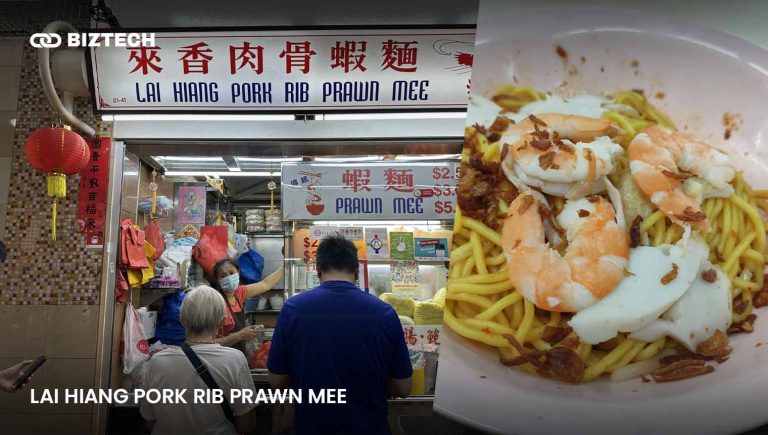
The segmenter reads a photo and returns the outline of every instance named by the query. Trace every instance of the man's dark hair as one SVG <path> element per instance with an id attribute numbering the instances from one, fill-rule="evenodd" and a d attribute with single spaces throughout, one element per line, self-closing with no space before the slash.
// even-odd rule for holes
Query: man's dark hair
<path id="1" fill-rule="evenodd" d="M 341 272 L 354 273 L 359 270 L 359 264 L 358 260 L 357 249 L 353 243 L 340 235 L 332 235 L 323 239 L 317 250 L 317 267 L 318 271 L 323 272 L 336 271 Z"/>

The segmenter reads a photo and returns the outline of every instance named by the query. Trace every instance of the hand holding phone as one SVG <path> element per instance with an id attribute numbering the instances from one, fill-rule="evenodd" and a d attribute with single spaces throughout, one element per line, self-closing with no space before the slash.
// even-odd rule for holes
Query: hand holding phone
<path id="1" fill-rule="evenodd" d="M 42 356 L 33 361 L 29 360 L 23 361 L 15 365 L 4 370 L 0 371 L 0 389 L 1 389 L 7 392 L 13 392 L 19 389 L 29 380 L 32 375 L 47 359 L 43 356 Z"/>

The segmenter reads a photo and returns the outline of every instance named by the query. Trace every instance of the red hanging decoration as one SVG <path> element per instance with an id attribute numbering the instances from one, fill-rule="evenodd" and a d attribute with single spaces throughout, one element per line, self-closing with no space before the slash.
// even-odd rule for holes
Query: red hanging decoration
<path id="1" fill-rule="evenodd" d="M 66 176 L 76 174 L 82 171 L 88 163 L 90 156 L 90 150 L 84 139 L 78 134 L 72 131 L 68 126 L 44 128 L 35 131 L 27 140 L 25 146 L 25 154 L 31 166 L 47 173 L 47 195 L 53 198 L 52 217 L 52 239 L 56 241 L 56 227 L 57 199 L 66 197 Z"/>

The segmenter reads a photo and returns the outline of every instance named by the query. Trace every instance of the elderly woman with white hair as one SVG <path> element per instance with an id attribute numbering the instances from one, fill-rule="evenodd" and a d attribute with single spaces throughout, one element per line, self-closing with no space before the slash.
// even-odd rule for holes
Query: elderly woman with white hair
<path id="1" fill-rule="evenodd" d="M 220 404 L 212 403 L 193 404 L 193 390 L 214 388 L 223 390 L 225 401 L 230 396 L 229 391 L 233 389 L 255 389 L 247 362 L 242 352 L 216 343 L 215 337 L 225 318 L 224 300 L 219 292 L 207 286 L 199 286 L 188 293 L 181 306 L 180 319 L 185 329 L 187 341 L 179 347 L 170 347 L 154 355 L 150 360 L 145 389 L 187 389 L 185 397 L 187 404 L 159 403 L 151 404 L 145 400 L 141 404 L 141 414 L 154 434 L 204 433 L 209 434 L 232 434 L 251 432 L 255 425 L 255 405 L 240 402 Z"/>

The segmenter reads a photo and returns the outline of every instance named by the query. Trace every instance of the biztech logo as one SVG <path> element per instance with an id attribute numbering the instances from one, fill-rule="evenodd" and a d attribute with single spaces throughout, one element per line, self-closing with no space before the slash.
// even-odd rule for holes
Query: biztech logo
<path id="1" fill-rule="evenodd" d="M 66 35 L 66 46 L 69 47 L 150 47 L 155 46 L 155 33 L 70 33 Z M 64 44 L 65 40 L 63 36 L 56 33 L 35 33 L 30 38 L 30 44 L 36 48 L 56 48 L 60 47 Z"/>

